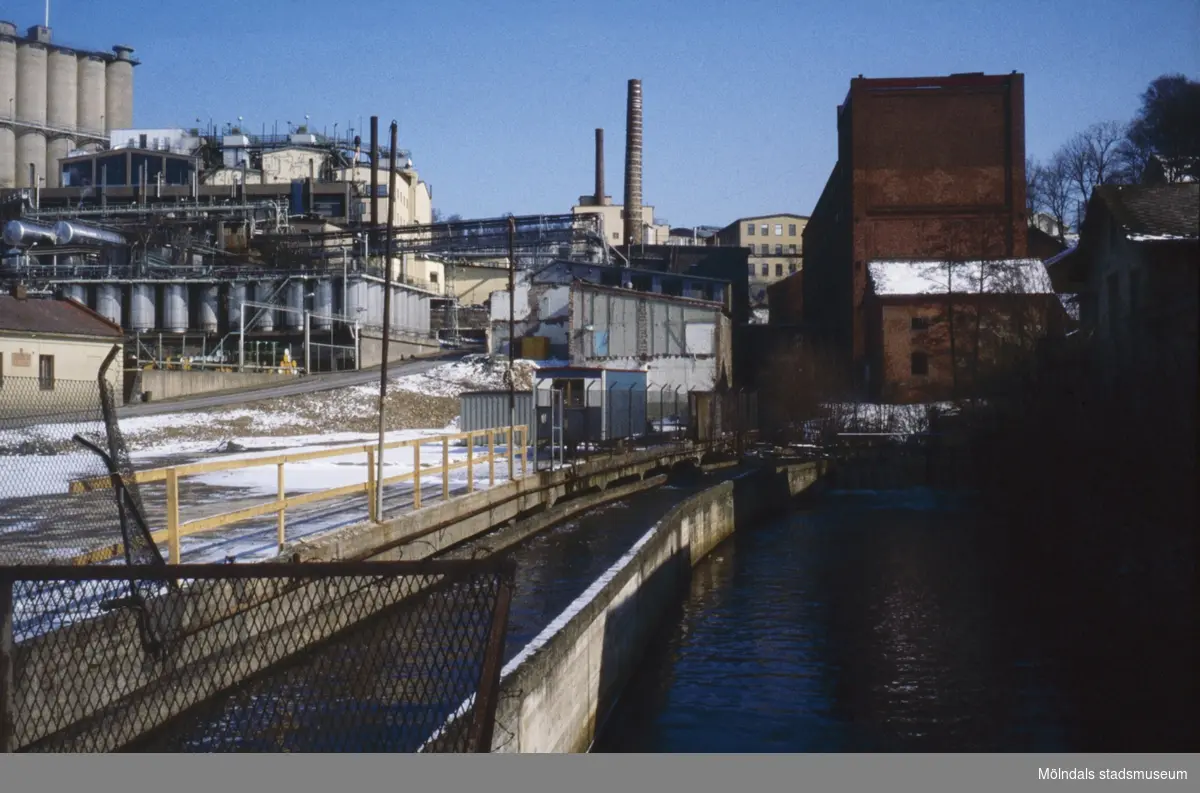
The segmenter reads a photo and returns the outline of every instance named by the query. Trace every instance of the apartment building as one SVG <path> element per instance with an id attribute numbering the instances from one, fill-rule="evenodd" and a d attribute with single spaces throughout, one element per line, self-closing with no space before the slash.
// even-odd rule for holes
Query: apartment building
<path id="1" fill-rule="evenodd" d="M 810 218 L 796 214 L 784 213 L 780 214 L 740 218 L 714 234 L 715 245 L 747 248 L 750 255 L 748 266 L 751 305 L 764 306 L 767 301 L 767 287 L 803 269 L 803 232 Z"/>

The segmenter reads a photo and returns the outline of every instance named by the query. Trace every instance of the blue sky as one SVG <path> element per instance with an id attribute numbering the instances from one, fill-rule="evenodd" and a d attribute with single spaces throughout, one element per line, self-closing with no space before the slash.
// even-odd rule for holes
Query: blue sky
<path id="1" fill-rule="evenodd" d="M 1196 0 L 1093 0 L 1089 2 L 932 0 L 843 2 L 653 2 L 466 2 L 462 0 L 311 2 L 307 0 L 208 0 L 198 3 L 164 3 L 159 0 L 52 0 L 51 24 L 56 42 L 98 49 L 129 43 L 142 61 L 134 76 L 136 126 L 195 126 L 195 118 L 235 121 L 239 115 L 254 129 L 309 116 L 319 130 L 379 115 L 382 137 L 393 117 L 418 170 L 434 187 L 434 207 L 468 216 L 562 212 L 593 187 L 593 128 L 606 128 L 606 191 L 621 201 L 626 82 L 634 76 L 643 80 L 645 107 L 644 199 L 674 225 L 725 224 L 739 216 L 811 210 L 836 159 L 835 113 L 852 77 L 923 76 L 968 71 L 1026 74 L 1027 153 L 1043 158 L 1076 131 L 1097 120 L 1130 119 L 1149 80 L 1167 71 L 1200 78 L 1200 2 Z M 43 0 L 9 0 L 1 13 L 23 29 L 42 20 Z"/>

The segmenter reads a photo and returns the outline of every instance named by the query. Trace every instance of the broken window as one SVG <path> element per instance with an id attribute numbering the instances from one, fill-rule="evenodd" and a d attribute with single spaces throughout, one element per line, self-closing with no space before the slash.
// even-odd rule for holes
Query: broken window
<path id="1" fill-rule="evenodd" d="M 926 376 L 928 373 L 928 355 L 923 352 L 915 352 L 911 354 L 911 374 L 915 376 Z"/>

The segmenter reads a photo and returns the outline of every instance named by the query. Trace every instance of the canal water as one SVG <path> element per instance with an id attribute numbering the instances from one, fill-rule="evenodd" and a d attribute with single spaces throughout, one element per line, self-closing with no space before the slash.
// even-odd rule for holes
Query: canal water
<path id="1" fill-rule="evenodd" d="M 1042 654 L 1016 606 L 1007 597 L 994 530 L 963 496 L 914 489 L 899 491 L 834 491 L 818 504 L 733 537 L 695 569 L 689 597 L 669 619 L 608 721 L 594 752 L 1064 751 L 1075 745 L 1067 703 L 1056 685 L 1055 660 Z"/>

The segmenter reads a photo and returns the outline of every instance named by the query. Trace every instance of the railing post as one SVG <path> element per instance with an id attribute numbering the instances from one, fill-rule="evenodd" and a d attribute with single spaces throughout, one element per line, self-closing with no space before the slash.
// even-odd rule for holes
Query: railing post
<path id="1" fill-rule="evenodd" d="M 529 429 L 527 425 L 522 425 L 521 430 L 521 475 L 523 479 L 527 475 L 528 453 L 528 437 Z"/>
<path id="2" fill-rule="evenodd" d="M 168 556 L 170 564 L 180 564 L 179 512 L 178 493 L 178 477 L 176 469 L 173 467 L 166 470 L 166 499 L 168 543 Z"/>
<path id="3" fill-rule="evenodd" d="M 277 463 L 277 499 L 278 503 L 277 522 L 277 535 L 279 550 L 282 551 L 284 547 L 286 539 L 285 496 L 284 471 L 284 462 Z"/>
<path id="4" fill-rule="evenodd" d="M 0 578 L 0 753 L 11 753 L 15 751 L 14 676 L 13 598 L 13 579 L 5 576 Z"/>
<path id="5" fill-rule="evenodd" d="M 468 493 L 474 492 L 474 477 L 473 454 L 473 450 L 475 435 L 474 431 L 468 432 L 467 443 L 467 472 L 468 476 L 467 489 Z"/>
<path id="6" fill-rule="evenodd" d="M 494 450 L 495 432 L 494 428 L 487 431 L 488 439 L 489 482 L 489 487 L 494 486 L 495 482 L 495 448 Z"/>
<path id="7" fill-rule="evenodd" d="M 449 476 L 450 472 L 449 465 L 449 436 L 443 436 L 442 441 L 442 492 L 443 500 L 449 499 L 450 495 L 450 491 Z"/>
<path id="8" fill-rule="evenodd" d="M 515 455 L 515 427 L 510 425 L 507 429 L 508 470 L 508 477 L 511 482 L 516 479 L 514 453 Z"/>
<path id="9" fill-rule="evenodd" d="M 375 460 L 376 450 L 373 446 L 367 448 L 367 487 L 369 520 L 376 523 L 378 519 L 377 489 L 379 485 L 376 480 L 376 469 Z"/>
<path id="10" fill-rule="evenodd" d="M 413 475 L 414 485 L 413 504 L 415 510 L 421 508 L 421 485 L 420 454 L 421 442 L 419 439 L 413 443 L 414 452 L 413 459 L 414 470 Z"/>

